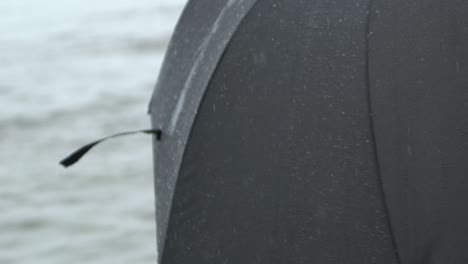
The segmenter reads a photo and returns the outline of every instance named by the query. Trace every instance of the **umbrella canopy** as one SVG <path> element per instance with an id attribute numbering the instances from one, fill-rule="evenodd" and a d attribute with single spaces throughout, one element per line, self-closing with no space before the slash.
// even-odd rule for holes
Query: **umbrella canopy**
<path id="1" fill-rule="evenodd" d="M 467 260 L 468 214 L 462 206 L 468 198 L 468 122 L 468 2 L 457 0 L 372 0 L 347 1 L 223 0 L 194 0 L 188 2 L 170 44 L 150 106 L 153 128 L 162 130 L 161 141 L 154 141 L 154 157 L 159 261 L 163 264 L 182 263 L 429 263 L 463 263 Z"/>

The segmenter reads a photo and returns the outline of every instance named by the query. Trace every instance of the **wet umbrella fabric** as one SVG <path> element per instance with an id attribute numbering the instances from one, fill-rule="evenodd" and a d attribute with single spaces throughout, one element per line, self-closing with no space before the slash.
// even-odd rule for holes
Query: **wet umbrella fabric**
<path id="1" fill-rule="evenodd" d="M 467 121 L 468 5 L 462 1 L 421 0 L 411 1 L 272 1 L 218 1 L 196 0 L 187 4 L 172 40 L 150 106 L 153 128 L 162 130 L 163 140 L 154 142 L 155 177 L 159 263 L 464 263 L 467 259 L 468 215 L 462 207 L 467 198 Z"/>

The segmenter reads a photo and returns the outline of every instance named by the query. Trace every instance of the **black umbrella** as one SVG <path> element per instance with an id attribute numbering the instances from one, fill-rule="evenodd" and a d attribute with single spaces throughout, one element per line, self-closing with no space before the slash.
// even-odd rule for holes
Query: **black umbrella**
<path id="1" fill-rule="evenodd" d="M 468 259 L 468 215 L 464 205 L 468 200 L 468 73 L 468 2 L 459 0 L 291 1 L 268 0 L 222 1 L 193 0 L 187 4 L 170 45 L 150 107 L 153 127 L 163 131 L 163 140 L 154 144 L 157 206 L 158 246 L 161 264 L 178 263 L 466 263 Z"/>
<path id="2" fill-rule="evenodd" d="M 222 1 L 193 0 L 188 3 L 173 36 L 150 107 L 154 128 L 163 130 L 163 140 L 154 144 L 159 255 L 162 263 L 463 263 L 468 262 L 468 215 L 464 205 L 468 200 L 468 73 L 468 2 L 459 0 L 291 1 L 268 0 Z"/>
<path id="3" fill-rule="evenodd" d="M 285 0 L 192 0 L 187 4 L 170 44 L 150 106 L 153 128 L 142 132 L 155 134 L 154 157 L 159 260 L 161 264 L 256 263 L 260 264 L 339 263 L 355 264 L 372 263 L 468 263 L 468 215 L 465 204 L 468 199 L 468 2 L 463 0 L 369 0 L 365 1 Z M 98 142 L 94 142 L 80 150 L 62 164 L 69 165 Z"/>

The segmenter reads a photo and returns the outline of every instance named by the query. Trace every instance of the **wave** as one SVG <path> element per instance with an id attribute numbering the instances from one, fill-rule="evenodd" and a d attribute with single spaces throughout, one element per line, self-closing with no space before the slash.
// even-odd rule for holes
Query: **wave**
<path id="1" fill-rule="evenodd" d="M 133 96 L 119 96 L 106 94 L 98 97 L 91 102 L 82 105 L 78 105 L 68 108 L 53 109 L 41 115 L 38 115 L 33 112 L 29 114 L 24 113 L 9 117 L 3 120 L 0 120 L 0 132 L 5 129 L 12 130 L 19 130 L 51 126 L 53 124 L 59 124 L 68 123 L 74 120 L 90 118 L 88 119 L 95 121 L 98 116 L 105 116 L 114 115 L 117 113 L 127 113 L 132 114 L 132 116 L 138 115 L 137 112 L 141 112 L 141 116 L 145 118 L 148 98 L 144 98 Z"/>

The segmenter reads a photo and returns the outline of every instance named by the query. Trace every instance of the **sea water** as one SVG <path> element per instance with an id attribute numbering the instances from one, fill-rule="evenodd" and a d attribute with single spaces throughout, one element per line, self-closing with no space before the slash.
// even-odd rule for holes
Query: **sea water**
<path id="1" fill-rule="evenodd" d="M 97 138 L 117 132 L 150 127 L 147 108 L 167 44 L 185 0 L 141 0 L 137 1 L 119 0 L 0 0 L 0 251 L 0 263 L 48 263 L 100 263 L 156 263 L 156 250 L 151 141 L 149 136 L 138 136 L 116 139 L 98 146 L 79 163 L 69 169 L 58 167 L 58 161 L 78 147 Z"/>

